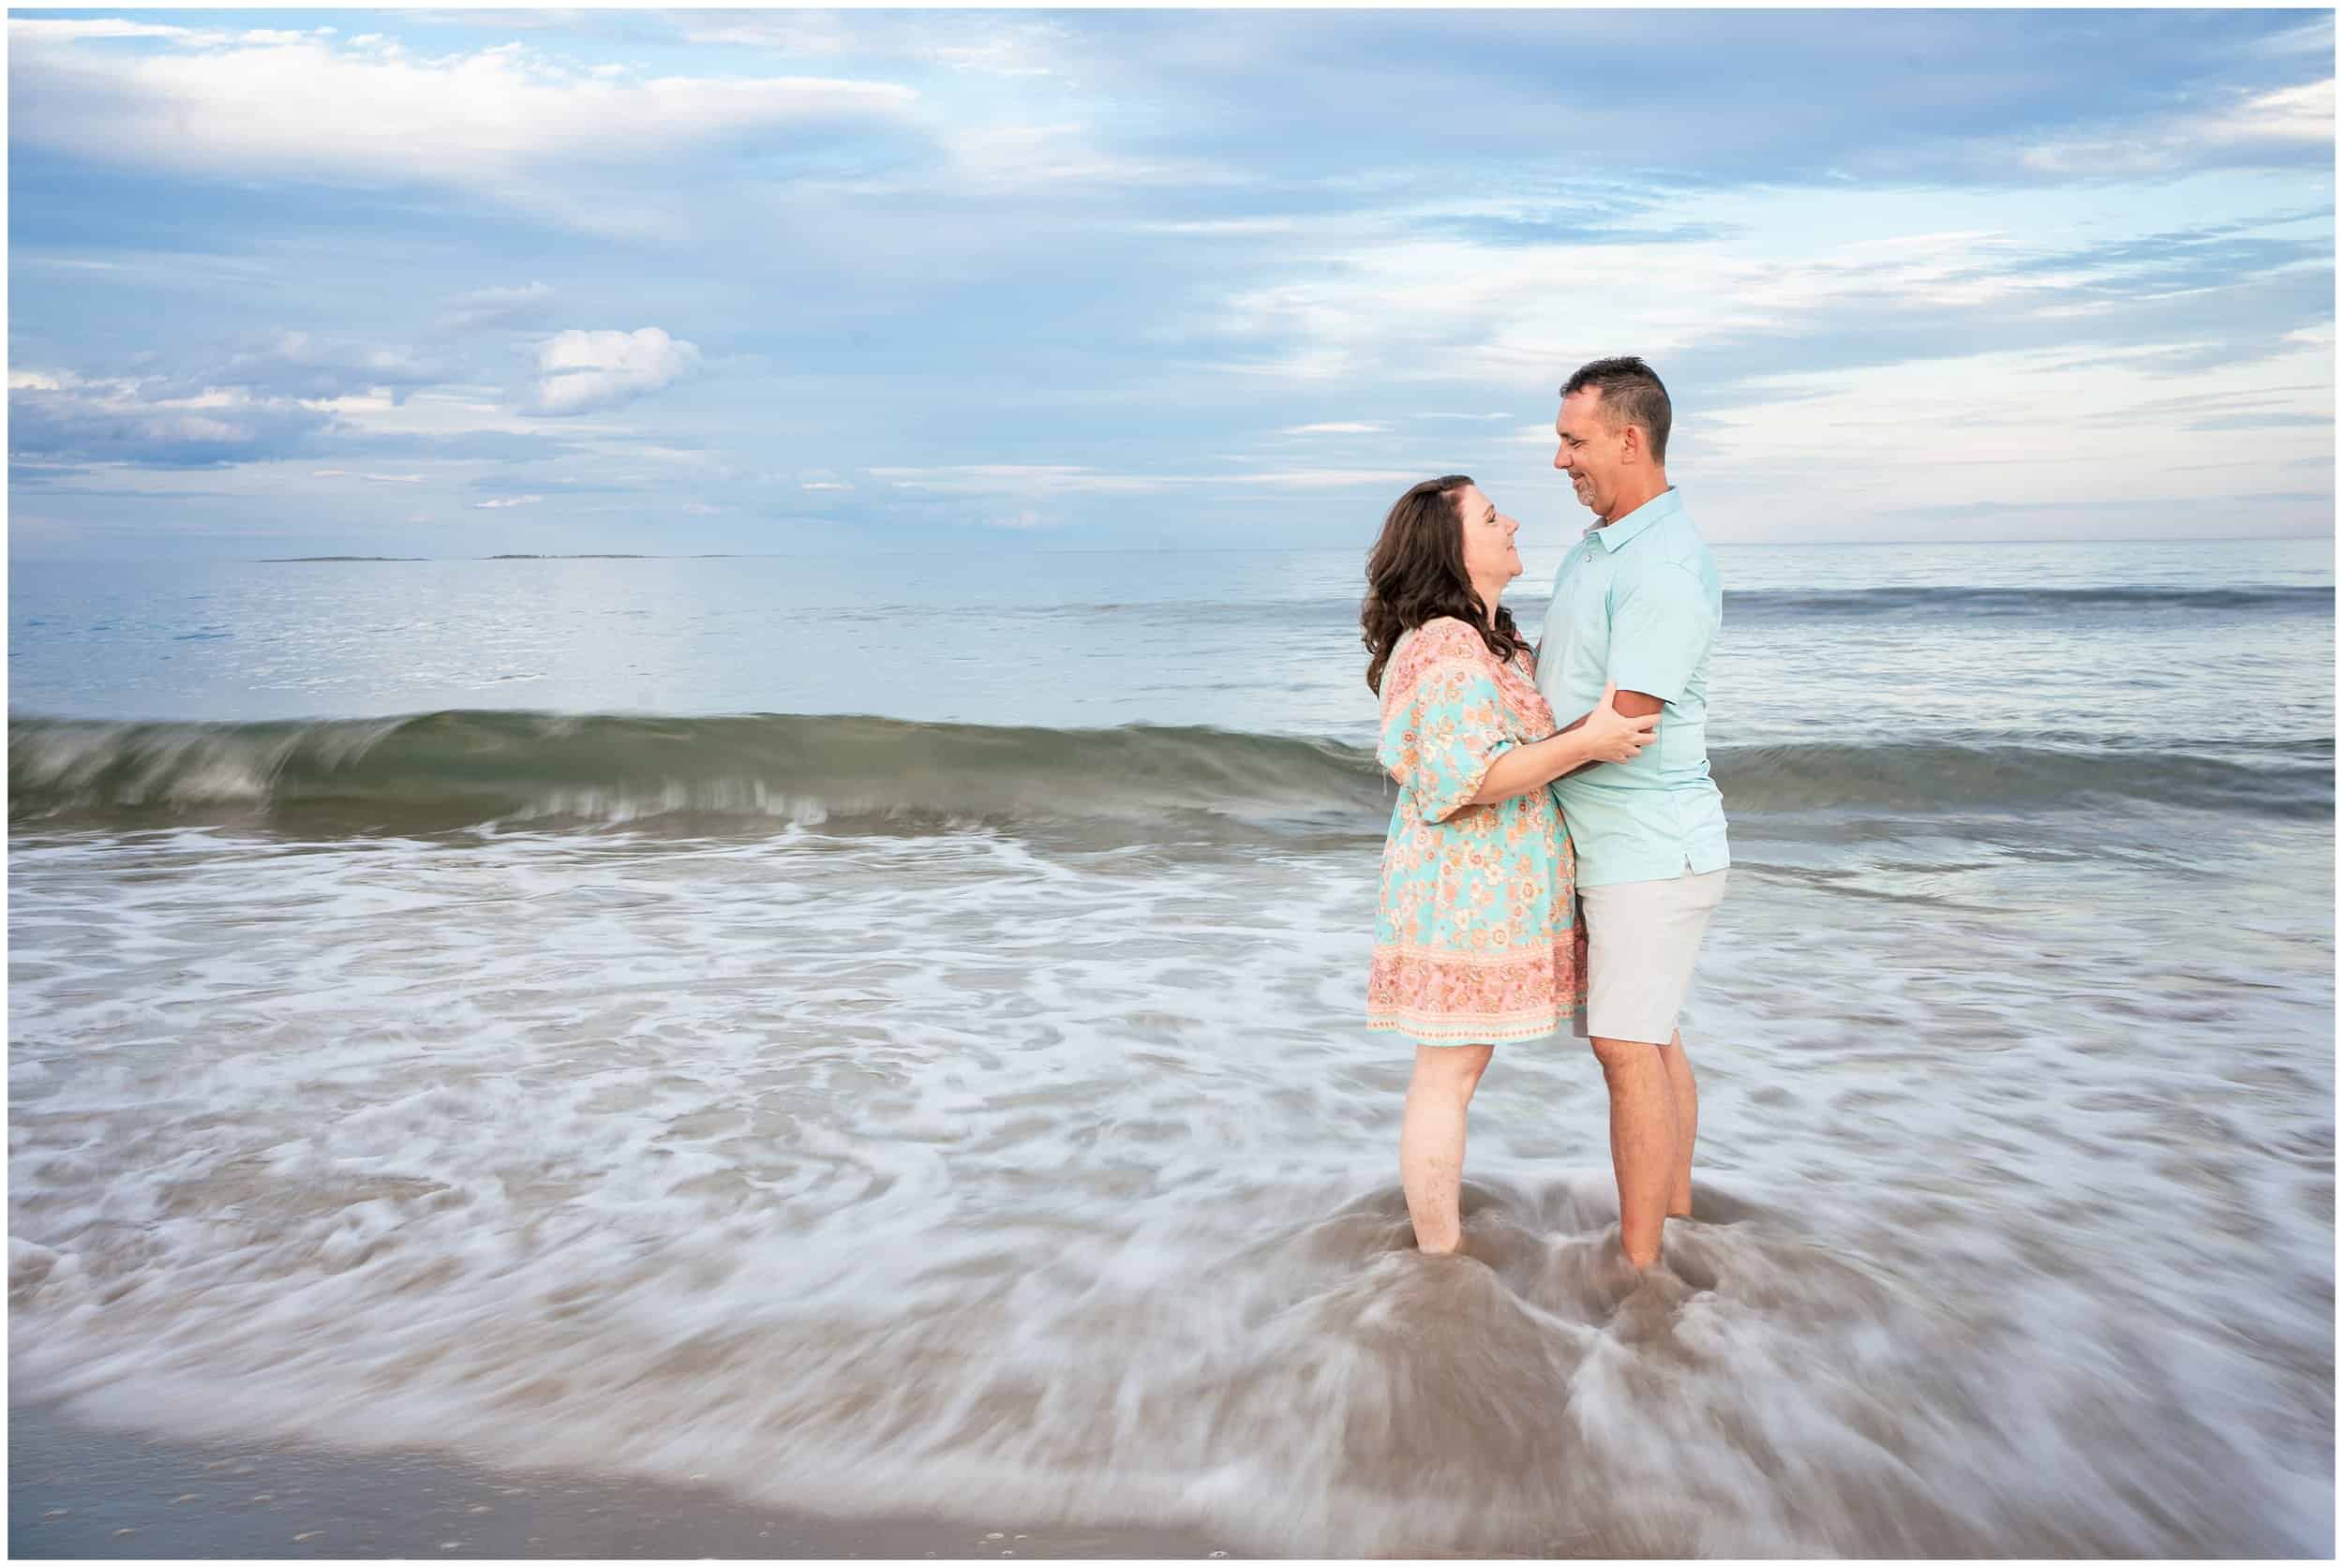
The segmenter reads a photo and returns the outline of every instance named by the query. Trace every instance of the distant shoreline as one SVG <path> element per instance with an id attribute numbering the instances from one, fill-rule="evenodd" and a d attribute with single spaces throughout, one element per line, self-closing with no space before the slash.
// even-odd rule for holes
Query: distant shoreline
<path id="1" fill-rule="evenodd" d="M 285 558 L 213 557 L 188 558 L 216 561 L 238 560 L 258 563 L 394 562 L 619 560 L 805 560 L 834 556 L 834 551 L 786 552 L 623 553 L 504 553 L 476 557 L 399 557 L 359 555 L 320 555 Z M 2099 546 L 2130 544 L 2164 545 L 2187 542 L 2169 535 L 2131 538 L 2012 539 L 2005 538 L 1944 539 L 1711 540 L 1710 545 L 1738 551 L 1753 549 L 1969 547 L 1991 545 L 2038 547 Z M 1295 545 L 1291 546 L 1216 546 L 1203 549 L 1126 546 L 1014 551 L 926 548 L 871 552 L 871 559 L 936 559 L 1012 554 L 1021 557 L 1093 556 L 1297 555 L 1364 555 L 1364 546 Z M 2309 532 L 2226 536 L 2223 544 L 2270 544 L 2335 541 L 2335 533 Z M 100 564 L 91 559 L 61 558 L 35 559 L 31 563 Z M 1532 545 L 1558 553 L 1576 540 L 1576 534 L 1549 545 Z"/>
<path id="2" fill-rule="evenodd" d="M 510 553 L 470 558 L 426 558 L 350 555 L 324 555 L 286 558 L 259 558 L 259 563 L 395 562 L 425 562 L 443 560 L 644 560 L 749 559 L 742 556 L 722 553 L 676 556 L 601 552 L 570 554 L 530 554 Z"/>

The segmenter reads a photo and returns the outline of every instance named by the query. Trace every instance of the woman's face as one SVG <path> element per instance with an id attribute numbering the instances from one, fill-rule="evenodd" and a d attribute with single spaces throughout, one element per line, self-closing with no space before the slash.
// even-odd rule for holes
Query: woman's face
<path id="1" fill-rule="evenodd" d="M 1505 584 L 1520 575 L 1524 569 L 1515 540 L 1519 523 L 1498 511 L 1477 485 L 1468 485 L 1456 493 L 1455 500 L 1463 543 L 1463 561 L 1467 575 L 1476 584 Z"/>

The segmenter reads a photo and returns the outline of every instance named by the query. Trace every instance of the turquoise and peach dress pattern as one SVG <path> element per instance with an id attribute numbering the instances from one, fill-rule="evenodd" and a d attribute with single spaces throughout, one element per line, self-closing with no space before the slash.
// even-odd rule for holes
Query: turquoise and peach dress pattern
<path id="1" fill-rule="evenodd" d="M 1383 674 L 1379 761 L 1400 787 L 1383 857 L 1379 918 L 1368 987 L 1367 1027 L 1436 1046 L 1545 1038 L 1565 1025 L 1585 999 L 1586 949 L 1583 927 L 1574 919 L 1574 859 L 1560 810 L 1546 787 L 1490 804 L 1470 804 L 1494 761 L 1513 746 L 1546 739 L 1557 729 L 1526 650 L 1508 662 L 1492 655 L 1474 628 L 1459 619 L 1439 618 L 1402 636 Z"/>

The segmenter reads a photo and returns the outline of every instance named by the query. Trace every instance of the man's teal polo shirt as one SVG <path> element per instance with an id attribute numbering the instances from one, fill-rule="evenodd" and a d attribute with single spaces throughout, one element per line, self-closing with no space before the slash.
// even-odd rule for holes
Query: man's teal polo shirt
<path id="1" fill-rule="evenodd" d="M 1722 798 L 1709 773 L 1705 735 L 1709 656 L 1723 620 L 1722 582 L 1708 548 L 1685 515 L 1678 490 L 1671 488 L 1614 522 L 1590 527 L 1561 566 L 1537 652 L 1537 683 L 1562 725 L 1593 709 L 1608 682 L 1664 700 L 1657 739 L 1630 763 L 1588 765 L 1552 784 L 1576 853 L 1577 880 L 1580 887 L 1666 879 L 1722 869 L 1730 863 Z"/>

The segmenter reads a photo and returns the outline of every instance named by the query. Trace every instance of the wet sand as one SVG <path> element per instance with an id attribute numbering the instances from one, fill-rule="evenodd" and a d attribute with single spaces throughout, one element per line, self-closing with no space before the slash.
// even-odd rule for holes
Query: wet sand
<path id="1" fill-rule="evenodd" d="M 8 1413 L 9 1558 L 441 1558 L 1179 1559 L 1257 1556 L 1241 1544 L 1154 1528 L 1085 1531 L 1006 1520 L 835 1519 L 769 1511 L 709 1490 L 560 1472 L 501 1472 L 442 1455 L 410 1450 L 360 1455 L 271 1442 L 227 1444 L 166 1441 L 84 1426 L 50 1408 L 12 1407 Z"/>

